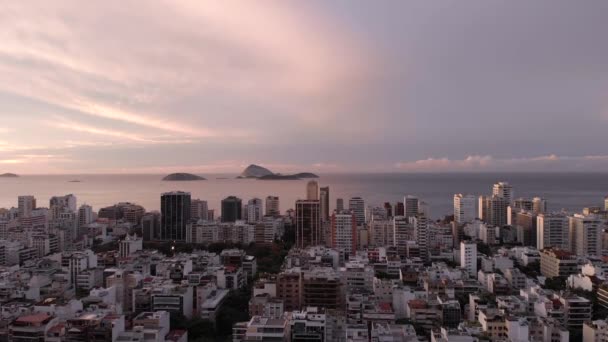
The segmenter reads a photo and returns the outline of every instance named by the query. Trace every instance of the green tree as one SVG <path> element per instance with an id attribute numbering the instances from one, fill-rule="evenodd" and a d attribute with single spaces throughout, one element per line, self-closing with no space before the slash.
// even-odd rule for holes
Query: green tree
<path id="1" fill-rule="evenodd" d="M 486 244 L 482 242 L 478 242 L 477 245 L 477 251 L 482 254 L 484 254 L 488 256 L 490 256 L 492 255 L 492 251 L 489 245 Z"/>
<path id="2" fill-rule="evenodd" d="M 566 277 L 555 277 L 551 278 L 546 278 L 544 288 L 555 291 L 562 291 L 566 290 Z"/>
<path id="3" fill-rule="evenodd" d="M 527 265 L 522 265 L 518 264 L 517 267 L 520 271 L 526 275 L 526 276 L 534 278 L 540 275 L 540 263 L 537 261 L 533 262 L 532 262 Z"/>
<path id="4" fill-rule="evenodd" d="M 248 303 L 251 298 L 252 290 L 250 286 L 242 289 L 231 291 L 222 305 L 217 315 L 216 320 L 217 334 L 221 336 L 228 336 L 232 334 L 232 328 L 235 323 L 247 321 L 250 319 L 248 308 Z"/>
<path id="5" fill-rule="evenodd" d="M 198 318 L 196 318 L 189 320 L 181 314 L 175 313 L 171 313 L 170 318 L 170 323 L 171 329 L 179 329 L 188 331 L 188 336 L 189 340 L 210 341 L 215 341 L 216 336 L 217 334 L 215 325 L 212 321 Z"/>

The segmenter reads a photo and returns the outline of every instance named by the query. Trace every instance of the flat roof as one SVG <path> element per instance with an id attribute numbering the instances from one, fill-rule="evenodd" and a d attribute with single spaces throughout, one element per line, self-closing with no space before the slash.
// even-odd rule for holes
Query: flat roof
<path id="1" fill-rule="evenodd" d="M 16 319 L 16 322 L 23 323 L 42 323 L 46 320 L 51 317 L 51 316 L 46 313 L 39 313 L 30 315 L 24 316 L 22 316 Z"/>

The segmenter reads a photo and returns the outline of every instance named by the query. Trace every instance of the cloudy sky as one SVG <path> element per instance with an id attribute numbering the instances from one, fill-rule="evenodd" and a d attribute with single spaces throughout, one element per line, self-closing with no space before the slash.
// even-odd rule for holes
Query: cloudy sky
<path id="1" fill-rule="evenodd" d="M 406 171 L 608 171 L 608 1 L 598 0 L 579 1 L 559 0 L 521 1 L 456 0 L 434 1 L 197 1 L 193 0 L 149 1 L 25 1 L 4 1 L 0 7 L 0 172 L 36 173 L 237 172 L 250 163 L 259 163 L 281 172 L 295 171 L 339 172 L 348 171 L 393 172 Z"/>

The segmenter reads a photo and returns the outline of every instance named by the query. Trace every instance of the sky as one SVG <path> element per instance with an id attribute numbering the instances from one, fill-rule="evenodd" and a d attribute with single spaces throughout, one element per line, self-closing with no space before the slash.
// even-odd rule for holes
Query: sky
<path id="1" fill-rule="evenodd" d="M 27 174 L 138 173 L 192 172 L 197 173 L 239 172 L 251 162 L 279 172 L 301 171 L 330 172 L 608 171 L 608 19 L 608 1 L 598 0 L 497 1 L 493 0 L 395 1 L 337 0 L 198 1 L 194 0 L 148 1 L 113 0 L 88 2 L 65 0 L 47 1 L 1 1 L 0 17 L 0 172 Z"/>

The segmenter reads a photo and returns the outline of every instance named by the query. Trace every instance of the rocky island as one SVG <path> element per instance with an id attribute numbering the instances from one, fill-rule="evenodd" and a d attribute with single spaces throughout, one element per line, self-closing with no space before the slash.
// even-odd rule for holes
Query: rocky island
<path id="1" fill-rule="evenodd" d="M 261 180 L 298 180 L 308 178 L 317 178 L 319 177 L 315 174 L 307 172 L 292 174 L 285 175 L 283 174 L 275 173 L 263 167 L 253 164 L 247 167 L 237 178 L 251 178 Z"/>
<path id="2" fill-rule="evenodd" d="M 3 173 L 5 174 L 0 174 L 0 177 L 3 178 L 15 178 L 20 177 L 16 174 L 12 173 Z"/>
<path id="3" fill-rule="evenodd" d="M 168 175 L 161 180 L 166 181 L 195 181 L 206 180 L 206 179 L 200 176 L 192 174 L 186 173 L 175 173 Z"/>
<path id="4" fill-rule="evenodd" d="M 254 164 L 250 164 L 237 178 L 260 178 L 262 177 L 274 175 L 275 174 L 271 171 L 263 167 Z"/>

